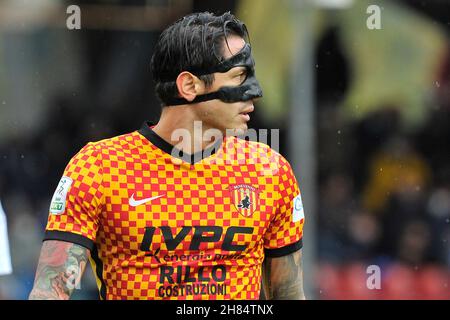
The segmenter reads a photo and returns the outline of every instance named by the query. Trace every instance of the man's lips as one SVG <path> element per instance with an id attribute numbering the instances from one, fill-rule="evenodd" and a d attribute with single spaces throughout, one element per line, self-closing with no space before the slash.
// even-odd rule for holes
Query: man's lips
<path id="1" fill-rule="evenodd" d="M 249 121 L 250 119 L 249 113 L 253 112 L 254 111 L 254 107 L 252 104 L 251 106 L 246 108 L 242 110 L 239 114 L 245 121 Z"/>
<path id="2" fill-rule="evenodd" d="M 246 114 L 250 113 L 254 111 L 254 106 L 252 105 L 242 110 L 239 114 L 248 115 Z"/>
<path id="3" fill-rule="evenodd" d="M 253 105 L 250 106 L 244 109 L 240 112 L 239 111 L 239 115 L 242 115 L 247 121 L 250 120 L 250 117 L 251 116 L 247 115 L 255 110 L 255 106 Z"/>

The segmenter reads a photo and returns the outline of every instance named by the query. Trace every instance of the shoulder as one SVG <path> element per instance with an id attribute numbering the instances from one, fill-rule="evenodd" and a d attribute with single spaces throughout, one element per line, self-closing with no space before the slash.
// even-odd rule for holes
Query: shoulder
<path id="1" fill-rule="evenodd" d="M 267 144 L 263 142 L 249 140 L 243 139 L 239 137 L 234 136 L 226 137 L 225 151 L 233 151 L 245 155 L 249 159 L 258 163 L 264 164 L 269 163 L 275 166 L 282 167 L 285 169 L 290 169 L 290 165 L 287 159 L 276 150 Z"/>
<path id="2" fill-rule="evenodd" d="M 102 155 L 114 154 L 116 155 L 121 153 L 124 154 L 138 150 L 143 143 L 142 139 L 137 131 L 132 132 L 105 139 L 97 141 L 92 142 L 88 142 L 77 154 L 78 155 L 82 154 L 88 156 L 98 157 Z"/>
<path id="3" fill-rule="evenodd" d="M 272 154 L 277 157 L 281 157 L 281 156 L 276 150 L 271 148 L 270 146 L 265 143 L 257 141 L 249 140 L 244 139 L 238 136 L 227 136 L 225 142 L 226 140 L 226 146 L 230 148 L 250 150 L 254 151 L 258 151 L 264 154 Z"/>

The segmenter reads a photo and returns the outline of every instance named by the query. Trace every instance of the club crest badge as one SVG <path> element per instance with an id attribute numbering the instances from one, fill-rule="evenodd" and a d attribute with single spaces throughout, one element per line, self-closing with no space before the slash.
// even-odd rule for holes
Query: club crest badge
<path id="1" fill-rule="evenodd" d="M 259 190 L 252 186 L 245 184 L 240 184 L 238 185 L 233 185 L 228 188 L 230 192 L 232 197 L 233 203 L 240 214 L 245 217 L 250 217 L 254 213 L 258 206 L 259 202 Z"/>

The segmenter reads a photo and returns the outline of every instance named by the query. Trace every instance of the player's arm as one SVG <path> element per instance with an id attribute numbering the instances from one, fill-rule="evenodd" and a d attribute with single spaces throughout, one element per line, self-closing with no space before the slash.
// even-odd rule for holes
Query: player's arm
<path id="1" fill-rule="evenodd" d="M 264 294 L 267 300 L 304 300 L 305 298 L 303 287 L 302 250 L 298 250 L 285 256 L 273 258 L 270 257 L 266 257 L 263 265 L 263 276 Z"/>
<path id="2" fill-rule="evenodd" d="M 65 300 L 69 299 L 73 291 L 79 283 L 90 255 L 89 250 L 82 246 L 68 242 L 53 240 L 48 240 L 43 243 L 35 278 L 34 285 L 29 297 L 30 300 Z"/>

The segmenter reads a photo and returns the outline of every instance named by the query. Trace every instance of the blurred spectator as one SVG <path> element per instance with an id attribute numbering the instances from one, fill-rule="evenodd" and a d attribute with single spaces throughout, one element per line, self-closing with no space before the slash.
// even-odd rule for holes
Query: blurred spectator
<path id="1" fill-rule="evenodd" d="M 319 230 L 321 230 L 319 245 L 319 256 L 321 260 L 339 262 L 346 259 L 345 254 L 345 241 L 349 214 L 353 209 L 354 204 L 352 199 L 353 187 L 351 183 L 351 179 L 346 174 L 334 174 L 329 177 L 324 184 L 323 188 L 320 195 L 321 203 L 319 210 Z"/>
<path id="2" fill-rule="evenodd" d="M 427 262 L 430 246 L 430 237 L 431 237 L 429 225 L 424 221 L 420 219 L 412 219 L 404 224 L 400 230 L 397 230 L 399 236 L 395 244 L 395 256 L 396 260 L 400 261 L 412 266 L 419 266 Z"/>
<path id="3" fill-rule="evenodd" d="M 438 260 L 445 264 L 450 268 L 450 189 L 446 186 L 441 188 L 437 188 L 432 191 L 427 204 L 427 210 L 429 213 L 432 220 L 432 230 L 434 230 L 433 236 L 434 246 Z"/>
<path id="4" fill-rule="evenodd" d="M 377 253 L 377 248 L 381 235 L 381 226 L 375 215 L 361 209 L 352 213 L 349 218 L 347 230 L 348 230 L 346 248 L 348 261 L 363 261 L 370 262 Z"/>
<path id="5" fill-rule="evenodd" d="M 369 164 L 369 175 L 365 190 L 363 199 L 365 208 L 373 212 L 379 212 L 384 210 L 389 201 L 391 195 L 396 194 L 401 202 L 408 203 L 418 202 L 423 195 L 422 191 L 426 188 L 431 178 L 431 172 L 423 157 L 417 153 L 406 138 L 401 136 L 392 136 L 383 146 L 380 152 L 375 154 Z"/>

